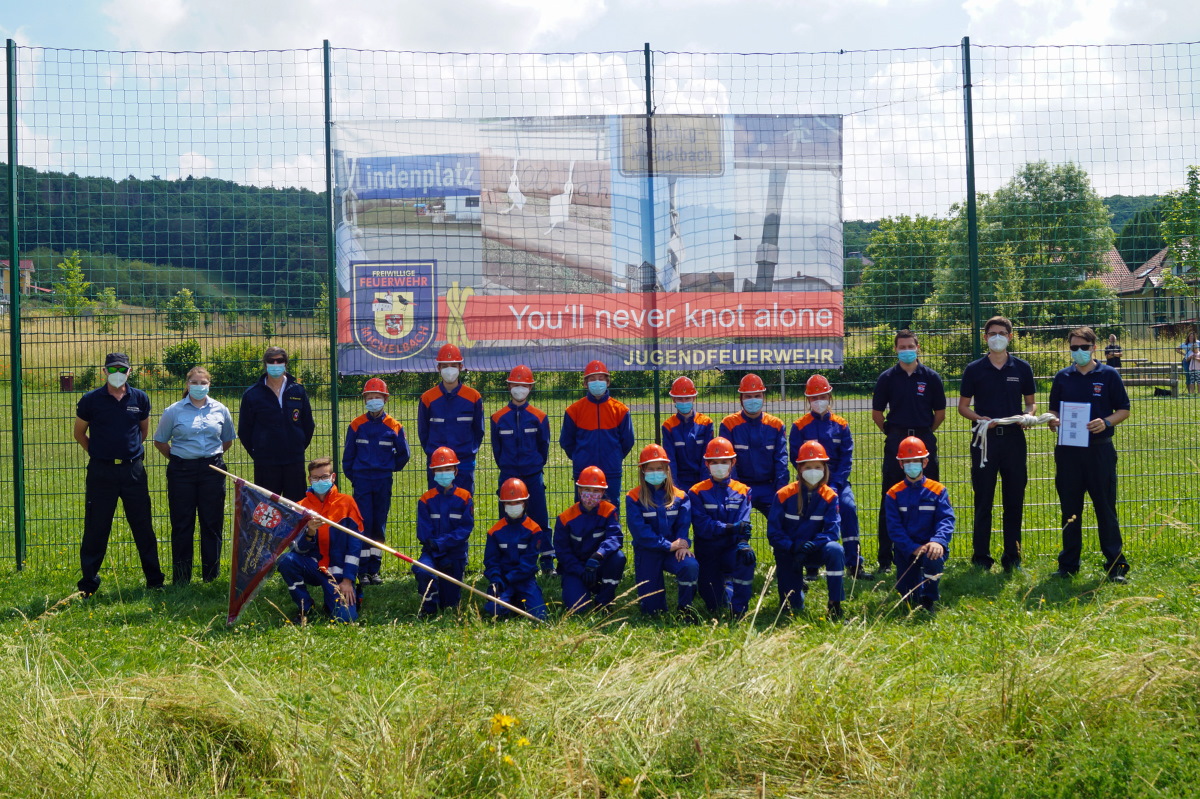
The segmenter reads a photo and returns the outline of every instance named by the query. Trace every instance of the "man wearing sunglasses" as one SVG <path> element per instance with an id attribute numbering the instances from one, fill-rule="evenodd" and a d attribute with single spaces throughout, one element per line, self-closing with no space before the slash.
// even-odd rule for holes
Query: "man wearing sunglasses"
<path id="1" fill-rule="evenodd" d="M 305 497 L 308 487 L 305 452 L 314 435 L 315 427 L 310 401 L 304 388 L 287 370 L 288 356 L 283 348 L 271 346 L 264 352 L 264 372 L 258 381 L 244 392 L 239 410 L 238 437 L 254 462 L 254 482 L 264 488 L 297 502 Z"/>
<path id="2" fill-rule="evenodd" d="M 161 588 L 164 582 L 152 520 L 151 503 L 144 463 L 144 441 L 148 436 L 151 405 L 146 392 L 126 385 L 130 368 L 128 356 L 120 352 L 108 354 L 104 364 L 106 385 L 88 392 L 79 400 L 73 434 L 75 439 L 89 456 L 85 486 L 85 510 L 83 539 L 80 548 L 81 577 L 77 587 L 86 599 L 95 593 L 101 582 L 98 573 L 105 557 L 117 504 L 120 499 L 137 548 L 148 589 Z"/>

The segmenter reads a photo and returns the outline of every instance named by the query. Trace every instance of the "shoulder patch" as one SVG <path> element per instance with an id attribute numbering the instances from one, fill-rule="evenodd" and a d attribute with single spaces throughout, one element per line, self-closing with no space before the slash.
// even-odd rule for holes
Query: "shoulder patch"
<path id="1" fill-rule="evenodd" d="M 547 414 L 543 411 L 531 405 L 527 405 L 526 408 L 539 422 L 543 421 L 547 418 Z"/>
<path id="2" fill-rule="evenodd" d="M 533 533 L 537 533 L 542 532 L 542 528 L 532 519 L 527 516 L 522 525 L 526 529 Z"/>
<path id="3" fill-rule="evenodd" d="M 384 424 L 395 433 L 398 434 L 402 432 L 403 426 L 400 421 L 389 415 L 384 415 L 383 420 Z"/>
<path id="4" fill-rule="evenodd" d="M 886 493 L 887 496 L 894 499 L 905 489 L 905 481 L 903 480 L 890 487 Z"/>
<path id="5" fill-rule="evenodd" d="M 663 429 L 668 430 L 672 430 L 680 425 L 680 420 L 677 414 L 673 414 L 664 421 L 662 425 Z"/>
<path id="6" fill-rule="evenodd" d="M 364 414 L 357 417 L 350 422 L 349 427 L 351 431 L 357 432 L 362 425 L 367 421 L 368 417 Z"/>
<path id="7" fill-rule="evenodd" d="M 848 420 L 844 417 L 837 414 L 831 414 L 831 420 L 835 423 L 843 427 L 849 427 Z"/>
<path id="8" fill-rule="evenodd" d="M 696 424 L 701 425 L 713 425 L 713 419 L 705 414 L 701 413 L 696 413 L 695 418 Z"/>
<path id="9" fill-rule="evenodd" d="M 686 498 L 686 492 L 682 491 L 677 487 L 673 487 L 673 497 L 677 500 Z"/>
<path id="10" fill-rule="evenodd" d="M 725 416 L 722 420 L 721 426 L 727 429 L 732 429 L 743 423 L 744 420 L 740 413 L 736 413 Z"/>
<path id="11" fill-rule="evenodd" d="M 782 420 L 778 417 L 765 413 L 763 415 L 763 424 L 778 430 L 782 431 L 784 427 Z"/>
<path id="12" fill-rule="evenodd" d="M 627 493 L 627 498 L 635 502 L 640 502 L 641 487 L 640 485 L 635 487 Z"/>
<path id="13" fill-rule="evenodd" d="M 744 496 L 748 496 L 751 492 L 750 486 L 735 480 L 731 480 L 729 485 L 731 489 Z"/>
<path id="14" fill-rule="evenodd" d="M 582 515 L 582 509 L 577 502 L 557 517 L 557 521 L 565 525 Z"/>

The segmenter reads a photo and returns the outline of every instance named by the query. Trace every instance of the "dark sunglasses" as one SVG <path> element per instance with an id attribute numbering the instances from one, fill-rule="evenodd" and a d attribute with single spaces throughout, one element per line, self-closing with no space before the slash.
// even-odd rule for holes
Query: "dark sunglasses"
<path id="1" fill-rule="evenodd" d="M 1091 344 L 1087 344 L 1077 345 L 1073 344 L 1069 346 L 1071 351 L 1089 351 L 1093 348 Z"/>
<path id="2" fill-rule="evenodd" d="M 274 358 L 265 361 L 266 364 L 278 365 L 281 364 L 286 364 L 286 361 L 283 359 Z"/>
<path id="3" fill-rule="evenodd" d="M 112 374 L 121 373 L 123 374 L 128 372 L 128 367 L 122 366 L 107 366 L 106 369 L 107 373 Z"/>

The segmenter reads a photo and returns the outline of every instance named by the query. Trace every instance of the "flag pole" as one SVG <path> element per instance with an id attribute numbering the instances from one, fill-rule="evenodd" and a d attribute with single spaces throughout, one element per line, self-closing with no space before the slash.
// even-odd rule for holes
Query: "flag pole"
<path id="1" fill-rule="evenodd" d="M 386 552 L 415 567 L 420 568 L 435 577 L 447 581 L 478 595 L 483 598 L 522 616 L 537 622 L 543 621 L 522 609 L 483 592 L 464 582 L 454 578 L 402 553 L 351 529 L 318 514 L 311 509 L 252 483 L 209 463 L 210 468 L 226 476 L 271 496 L 272 500 L 286 505 L 295 510 L 306 513 L 336 529 Z"/>

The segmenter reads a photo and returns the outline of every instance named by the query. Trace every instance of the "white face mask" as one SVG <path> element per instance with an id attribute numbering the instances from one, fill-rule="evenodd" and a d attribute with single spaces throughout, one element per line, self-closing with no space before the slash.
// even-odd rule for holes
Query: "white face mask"
<path id="1" fill-rule="evenodd" d="M 801 473 L 804 480 L 809 486 L 814 486 L 818 484 L 824 476 L 824 470 L 820 469 L 806 469 Z"/>
<path id="2" fill-rule="evenodd" d="M 713 463 L 709 465 L 709 472 L 715 480 L 724 480 L 728 478 L 731 472 L 731 464 L 727 463 Z"/>
<path id="3" fill-rule="evenodd" d="M 523 515 L 525 507 L 523 503 L 518 503 L 514 504 L 505 504 L 505 512 L 508 517 L 512 519 L 517 519 Z"/>
<path id="4" fill-rule="evenodd" d="M 117 372 L 108 374 L 107 379 L 108 384 L 114 388 L 122 388 L 126 384 L 129 374 Z"/>
<path id="5" fill-rule="evenodd" d="M 1005 351 L 1008 345 L 1008 339 L 1006 335 L 1002 334 L 994 334 L 988 337 L 987 342 L 990 350 L 994 352 L 1001 352 Z"/>
<path id="6" fill-rule="evenodd" d="M 821 399 L 823 400 L 814 400 L 810 402 L 810 407 L 813 413 L 820 415 L 825 413 L 829 407 L 829 400 Z"/>
<path id="7" fill-rule="evenodd" d="M 530 388 L 526 386 L 514 386 L 510 388 L 510 393 L 513 399 L 518 402 L 524 402 L 530 394 Z"/>
<path id="8" fill-rule="evenodd" d="M 460 373 L 460 369 L 456 367 L 444 367 L 439 371 L 443 381 L 447 383 L 453 383 L 457 381 Z"/>

